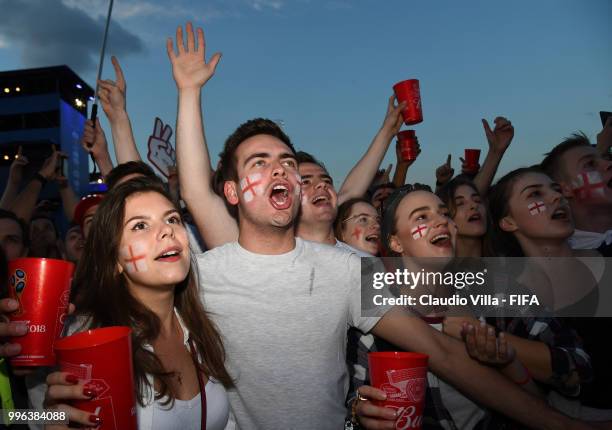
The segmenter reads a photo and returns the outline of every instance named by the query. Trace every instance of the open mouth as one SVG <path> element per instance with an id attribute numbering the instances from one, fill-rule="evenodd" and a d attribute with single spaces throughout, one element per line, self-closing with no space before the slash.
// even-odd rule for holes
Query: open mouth
<path id="1" fill-rule="evenodd" d="M 478 213 L 474 213 L 476 214 L 472 214 L 468 219 L 468 222 L 477 222 L 482 221 L 482 216 Z"/>
<path id="2" fill-rule="evenodd" d="M 331 203 L 329 197 L 325 195 L 316 195 L 311 201 L 312 204 L 317 207 L 321 207 L 327 205 L 331 205 Z"/>
<path id="3" fill-rule="evenodd" d="M 287 209 L 291 204 L 290 190 L 288 186 L 284 184 L 275 184 L 272 188 L 269 199 L 271 203 L 274 208 L 280 210 Z"/>
<path id="4" fill-rule="evenodd" d="M 373 233 L 375 234 L 371 234 L 365 237 L 365 240 L 370 243 L 376 244 L 377 246 L 379 238 L 379 234 Z"/>
<path id="5" fill-rule="evenodd" d="M 561 220 L 565 221 L 569 220 L 569 216 L 568 209 L 564 207 L 560 207 L 553 212 L 551 216 L 551 219 L 556 220 Z"/>
<path id="6" fill-rule="evenodd" d="M 163 251 L 159 256 L 155 258 L 156 261 L 169 262 L 179 261 L 181 252 L 180 248 L 171 248 Z"/>
<path id="7" fill-rule="evenodd" d="M 431 244 L 438 247 L 444 248 L 448 248 L 452 246 L 450 234 L 446 233 L 442 233 L 434 236 L 430 241 Z"/>

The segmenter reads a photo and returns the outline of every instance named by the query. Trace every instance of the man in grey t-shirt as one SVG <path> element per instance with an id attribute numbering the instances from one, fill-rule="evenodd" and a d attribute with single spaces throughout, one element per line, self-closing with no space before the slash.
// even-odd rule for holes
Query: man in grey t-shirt
<path id="1" fill-rule="evenodd" d="M 228 366 L 237 386 L 230 391 L 230 402 L 240 428 L 285 429 L 339 429 L 343 423 L 345 390 L 347 379 L 344 357 L 346 330 L 350 325 L 373 333 L 405 350 L 414 350 L 429 354 L 430 369 L 476 400 L 534 428 L 568 428 L 574 424 L 504 378 L 496 371 L 478 364 L 468 356 L 462 343 L 432 329 L 418 318 L 412 317 L 399 309 L 390 310 L 378 321 L 360 317 L 358 293 L 360 272 L 356 257 L 323 245 L 315 245 L 295 238 L 295 224 L 301 197 L 300 181 L 294 148 L 285 133 L 271 120 L 255 119 L 242 125 L 226 140 L 219 167 L 225 200 L 238 211 L 239 233 L 238 241 L 198 256 L 204 301 L 221 331 L 228 350 Z M 204 62 L 203 34 L 199 33 L 199 46 L 195 47 L 193 31 L 188 27 L 188 46 L 170 54 L 174 76 L 179 92 L 177 147 L 185 140 L 203 144 L 200 98 L 201 87 L 210 79 L 219 60 L 217 55 L 208 63 Z M 201 154 L 192 156 L 177 149 L 180 183 L 194 179 L 189 176 L 195 165 L 209 163 Z"/>

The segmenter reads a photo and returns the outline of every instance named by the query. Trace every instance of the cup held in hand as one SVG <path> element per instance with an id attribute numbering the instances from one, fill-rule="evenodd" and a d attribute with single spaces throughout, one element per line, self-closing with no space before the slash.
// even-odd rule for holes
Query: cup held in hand
<path id="1" fill-rule="evenodd" d="M 397 135 L 398 142 L 400 146 L 400 150 L 402 161 L 407 162 L 416 160 L 418 155 L 417 140 L 416 135 L 414 130 L 403 130 L 405 131 L 400 131 Z"/>
<path id="2" fill-rule="evenodd" d="M 465 170 L 469 173 L 477 173 L 480 167 L 479 163 L 479 159 L 481 151 L 480 149 L 465 149 L 465 158 L 464 156 L 466 167 L 465 165 Z"/>
<path id="3" fill-rule="evenodd" d="M 402 116 L 406 125 L 411 125 L 419 123 L 423 121 L 419 81 L 416 79 L 410 79 L 396 83 L 393 87 L 398 104 L 399 103 L 406 101 L 406 106 L 402 111 Z"/>
<path id="4" fill-rule="evenodd" d="M 377 405 L 395 409 L 398 413 L 395 425 L 395 429 L 421 429 L 423 412 L 425 399 L 428 356 L 424 354 L 407 352 L 392 352 L 374 352 L 368 354 L 368 358 L 370 378 L 370 383 L 373 387 L 383 390 L 387 396 L 386 401 L 373 401 Z"/>
<path id="5" fill-rule="evenodd" d="M 11 342 L 21 344 L 21 354 L 11 358 L 11 365 L 16 366 L 51 366 L 55 364 L 55 355 L 53 349 L 54 342 L 58 339 L 63 329 L 67 308 L 69 303 L 70 289 L 75 264 L 66 261 L 43 258 L 20 258 L 9 261 L 8 295 L 19 303 L 19 308 L 8 317 L 13 322 L 18 322 L 26 325 L 28 329 L 26 335 L 12 338 Z"/>
<path id="6" fill-rule="evenodd" d="M 89 330 L 60 339 L 55 343 L 55 349 L 60 370 L 76 376 L 87 388 L 92 390 L 95 394 L 94 399 L 74 401 L 70 403 L 76 408 L 87 411 L 100 417 L 102 421 L 101 430 L 137 430 L 134 376 L 132 361 L 131 332 L 130 327 L 106 327 L 98 329 Z"/>

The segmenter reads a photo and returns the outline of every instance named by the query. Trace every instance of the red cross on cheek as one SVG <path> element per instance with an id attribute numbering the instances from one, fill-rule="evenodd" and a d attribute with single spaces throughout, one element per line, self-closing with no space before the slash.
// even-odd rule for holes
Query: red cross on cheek
<path id="1" fill-rule="evenodd" d="M 426 233 L 428 228 L 425 224 L 421 224 L 411 230 L 411 233 L 414 240 L 424 237 Z"/>
<path id="2" fill-rule="evenodd" d="M 362 232 L 360 228 L 358 227 L 357 226 L 351 235 L 353 237 L 357 240 L 360 238 Z"/>
<path id="3" fill-rule="evenodd" d="M 137 272 L 146 271 L 147 267 L 145 262 L 143 261 L 139 263 L 140 260 L 144 260 L 146 256 L 144 255 L 137 255 L 139 256 L 134 255 L 133 249 L 131 245 L 128 245 L 129 258 L 125 259 L 128 266 L 128 272 Z"/>

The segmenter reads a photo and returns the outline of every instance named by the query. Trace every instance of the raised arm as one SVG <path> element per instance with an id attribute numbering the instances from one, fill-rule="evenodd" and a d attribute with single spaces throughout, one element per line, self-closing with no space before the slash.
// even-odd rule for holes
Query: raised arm
<path id="1" fill-rule="evenodd" d="M 482 119 L 482 122 L 489 146 L 489 149 L 482 167 L 475 177 L 473 181 L 481 195 L 485 196 L 492 182 L 500 162 L 506 150 L 512 141 L 514 134 L 514 129 L 510 121 L 503 117 L 496 117 L 494 121 L 495 126 L 492 131 L 486 119 Z"/>
<path id="2" fill-rule="evenodd" d="M 23 169 L 28 163 L 28 159 L 22 155 L 22 147 L 20 144 L 16 159 L 11 164 L 7 184 L 1 199 L 0 200 L 0 209 L 9 209 L 16 197 L 17 197 L 22 180 L 23 174 Z"/>
<path id="3" fill-rule="evenodd" d="M 129 117 L 126 108 L 126 81 L 119 63 L 114 55 L 111 59 L 115 72 L 116 81 L 108 80 L 99 80 L 99 95 L 102 106 L 110 124 L 117 163 L 120 164 L 130 161 L 139 161 L 141 158 L 136 146 Z"/>
<path id="4" fill-rule="evenodd" d="M 556 428 L 565 428 L 571 424 L 569 420 L 551 409 L 541 400 L 527 393 L 494 370 L 482 365 L 471 359 L 462 343 L 430 327 L 417 317 L 412 317 L 402 309 L 394 309 L 385 314 L 371 332 L 407 351 L 418 351 L 429 355 L 429 366 L 433 372 L 450 383 L 475 401 L 500 412 L 530 427 L 543 429 Z"/>
<path id="5" fill-rule="evenodd" d="M 59 152 L 53 146 L 53 152 L 51 156 L 45 160 L 42 167 L 35 178 L 31 180 L 27 186 L 21 191 L 12 204 L 11 209 L 18 217 L 29 223 L 34 211 L 38 197 L 45 183 L 56 179 L 59 159 L 60 157 L 65 155 Z"/>
<path id="6" fill-rule="evenodd" d="M 408 169 L 417 159 L 405 161 L 402 156 L 399 141 L 396 141 L 396 157 L 397 161 L 396 166 L 392 182 L 396 187 L 400 187 L 405 184 Z M 417 157 L 421 153 L 420 146 L 417 138 L 416 149 Z"/>
<path id="7" fill-rule="evenodd" d="M 399 105 L 395 106 L 395 96 L 390 96 L 388 103 L 387 112 L 382 125 L 366 152 L 363 156 L 351 170 L 344 181 L 338 193 L 338 205 L 351 198 L 362 197 L 366 193 L 372 181 L 375 176 L 393 137 L 397 134 L 402 124 L 401 110 L 405 107 L 405 101 Z"/>
<path id="8" fill-rule="evenodd" d="M 203 29 L 197 28 L 197 47 L 192 25 L 188 23 L 186 27 L 187 37 L 187 45 L 184 44 L 182 27 L 178 27 L 176 34 L 177 51 L 175 51 L 172 38 L 167 39 L 167 50 L 172 66 L 173 75 L 178 91 L 178 111 L 176 133 L 176 148 L 178 172 L 181 196 L 185 202 L 208 249 L 236 240 L 238 236 L 238 225 L 227 209 L 223 198 L 216 194 L 213 187 L 211 163 L 205 137 L 201 106 L 201 89 L 213 75 L 221 57 L 220 53 L 215 53 L 207 64 L 205 57 L 205 42 Z"/>
<path id="9" fill-rule="evenodd" d="M 92 154 L 95 162 L 97 164 L 101 174 L 105 177 L 108 173 L 114 167 L 108 149 L 106 137 L 98 119 L 96 117 L 96 125 L 95 130 L 90 119 L 85 122 L 83 134 L 81 140 L 81 144 L 84 150 Z"/>

